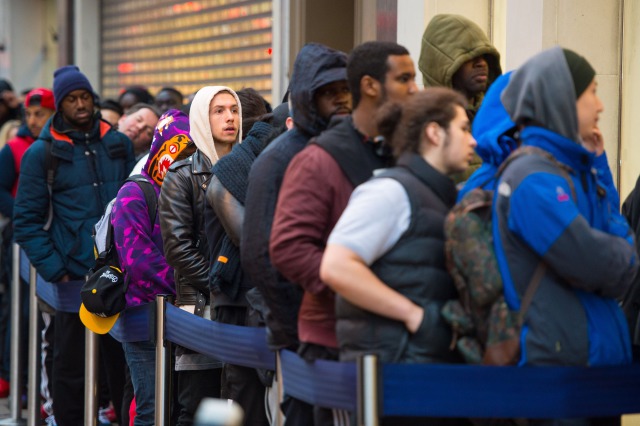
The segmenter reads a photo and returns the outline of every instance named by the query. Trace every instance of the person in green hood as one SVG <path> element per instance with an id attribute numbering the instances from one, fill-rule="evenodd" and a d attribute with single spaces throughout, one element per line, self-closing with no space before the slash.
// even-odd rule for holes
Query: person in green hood
<path id="1" fill-rule="evenodd" d="M 421 52 L 418 64 L 423 77 L 423 83 L 425 87 L 434 87 L 441 86 L 451 88 L 463 94 L 468 102 L 466 111 L 470 121 L 472 121 L 488 88 L 495 79 L 503 73 L 500 64 L 500 54 L 479 26 L 463 16 L 450 14 L 441 14 L 433 17 L 427 26 L 422 38 Z M 458 174 L 453 178 L 457 182 L 464 182 L 481 164 L 481 159 L 476 155 L 466 172 Z"/>

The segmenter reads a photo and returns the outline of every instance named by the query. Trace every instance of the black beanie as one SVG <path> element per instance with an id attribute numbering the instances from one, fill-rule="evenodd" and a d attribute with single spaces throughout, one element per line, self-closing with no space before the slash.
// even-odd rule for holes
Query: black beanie
<path id="1" fill-rule="evenodd" d="M 5 91 L 12 91 L 14 90 L 13 87 L 9 81 L 5 79 L 0 79 L 0 93 L 4 92 Z"/>
<path id="2" fill-rule="evenodd" d="M 59 109 L 62 100 L 71 92 L 75 90 L 82 89 L 91 93 L 95 100 L 96 96 L 90 83 L 86 76 L 80 72 L 78 67 L 73 65 L 68 65 L 57 69 L 54 73 L 53 87 L 56 109 Z"/>
<path id="3" fill-rule="evenodd" d="M 568 65 L 573 82 L 577 100 L 581 95 L 592 82 L 596 74 L 593 68 L 586 59 L 573 51 L 568 49 L 563 49 L 564 56 Z"/>

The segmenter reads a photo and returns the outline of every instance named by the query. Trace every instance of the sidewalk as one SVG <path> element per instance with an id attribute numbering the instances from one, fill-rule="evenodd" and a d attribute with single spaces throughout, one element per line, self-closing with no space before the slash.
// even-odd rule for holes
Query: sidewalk
<path id="1" fill-rule="evenodd" d="M 0 399 L 0 420 L 7 419 L 11 418 L 11 414 L 9 406 L 9 398 L 4 398 Z M 27 410 L 22 410 L 22 418 L 26 420 L 27 416 Z"/>
<path id="2" fill-rule="evenodd" d="M 10 418 L 9 399 L 5 398 L 0 400 L 0 420 L 6 419 Z M 624 416 L 623 415 L 622 426 L 640 426 L 640 414 Z M 26 420 L 27 416 L 27 411 L 23 409 L 22 414 L 22 418 Z"/>
<path id="3" fill-rule="evenodd" d="M 5 399 L 0 399 L 0 419 L 5 419 L 10 418 L 9 399 L 7 398 L 3 398 Z"/>

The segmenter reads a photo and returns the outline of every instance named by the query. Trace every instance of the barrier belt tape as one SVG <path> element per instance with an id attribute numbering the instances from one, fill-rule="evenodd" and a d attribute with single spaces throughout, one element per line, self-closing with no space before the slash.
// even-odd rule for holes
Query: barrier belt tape
<path id="1" fill-rule="evenodd" d="M 385 416 L 505 418 L 562 418 L 612 416 L 640 412 L 640 365 L 580 368 L 576 367 L 497 367 L 457 365 L 408 364 L 387 364 L 381 366 L 382 388 L 381 414 Z M 177 344 L 228 363 L 254 368 L 274 370 L 275 366 L 275 354 L 266 346 L 266 332 L 264 328 L 238 326 L 218 323 L 195 316 L 172 305 L 166 304 L 165 338 Z M 282 350 L 281 361 L 285 393 L 313 405 L 355 411 L 357 404 L 356 364 L 319 360 L 312 363 L 305 361 L 293 352 Z M 149 303 L 123 312 L 110 333 L 120 342 L 152 341 L 155 317 L 151 313 L 155 303 Z M 59 284 L 46 282 L 38 275 L 36 295 L 60 312 L 79 312 L 81 280 Z M 21 250 L 20 277 L 29 282 L 29 261 Z"/>

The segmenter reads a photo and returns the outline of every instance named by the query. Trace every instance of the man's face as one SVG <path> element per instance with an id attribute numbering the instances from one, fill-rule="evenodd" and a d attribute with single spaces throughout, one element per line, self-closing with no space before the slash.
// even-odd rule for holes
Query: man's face
<path id="1" fill-rule="evenodd" d="M 481 55 L 462 64 L 452 77 L 452 85 L 454 89 L 462 93 L 469 101 L 479 94 L 483 93 L 487 90 L 489 69 L 488 63 L 485 57 Z"/>
<path id="2" fill-rule="evenodd" d="M 38 138 L 39 135 L 42 129 L 48 120 L 54 112 L 54 110 L 37 105 L 33 105 L 25 108 L 25 120 L 28 128 L 31 134 L 34 138 Z"/>
<path id="3" fill-rule="evenodd" d="M 153 136 L 154 128 L 158 121 L 158 118 L 153 111 L 147 108 L 143 108 L 135 112 L 127 115 L 123 115 L 118 122 L 118 130 L 128 136 L 133 144 L 135 156 L 143 153 L 149 149 Z"/>
<path id="4" fill-rule="evenodd" d="M 477 144 L 471 133 L 471 128 L 469 120 L 465 110 L 456 104 L 456 114 L 454 118 L 450 123 L 446 133 L 442 151 L 442 163 L 447 174 L 457 173 L 466 170 L 473 158 L 475 148 Z"/>
<path id="5" fill-rule="evenodd" d="M 138 98 L 137 98 L 135 94 L 129 92 L 124 95 L 120 101 L 120 105 L 121 105 L 125 114 L 126 114 L 133 105 L 140 102 Z"/>
<path id="6" fill-rule="evenodd" d="M 413 61 L 409 55 L 390 55 L 387 60 L 388 66 L 388 70 L 385 76 L 385 81 L 383 87 L 383 95 L 380 103 L 387 101 L 401 103 L 418 91 L 415 81 L 416 74 Z"/>
<path id="7" fill-rule="evenodd" d="M 14 92 L 10 90 L 6 90 L 0 93 L 0 102 L 3 102 L 9 109 L 13 109 L 18 108 L 20 101 Z"/>
<path id="8" fill-rule="evenodd" d="M 314 93 L 314 100 L 319 116 L 328 121 L 335 115 L 347 115 L 351 113 L 352 107 L 352 99 L 348 84 L 346 80 L 342 80 L 326 84 L 318 88 Z"/>
<path id="9" fill-rule="evenodd" d="M 239 113 L 239 108 L 236 100 L 234 96 L 227 92 L 219 92 L 211 101 L 209 109 L 209 119 L 211 131 L 214 141 L 218 143 L 229 144 L 235 143 L 238 135 L 240 118 Z"/>
<path id="10" fill-rule="evenodd" d="M 182 103 L 178 95 L 170 91 L 165 90 L 158 93 L 155 99 L 155 105 L 159 108 L 163 114 L 170 109 L 179 109 L 182 107 Z"/>
<path id="11" fill-rule="evenodd" d="M 0 99 L 0 120 L 4 120 L 7 115 L 9 114 L 10 110 L 9 106 Z"/>
<path id="12" fill-rule="evenodd" d="M 90 127 L 92 122 L 94 109 L 94 100 L 93 95 L 88 91 L 83 89 L 79 89 L 71 92 L 64 98 L 60 104 L 60 109 L 65 120 L 76 128 L 84 130 Z"/>
<path id="13" fill-rule="evenodd" d="M 594 131 L 597 127 L 597 123 L 599 118 L 599 114 L 603 111 L 603 105 L 596 93 L 597 89 L 597 83 L 594 79 L 584 92 L 581 94 L 576 103 L 580 137 L 584 140 L 588 140 L 593 137 Z"/>

